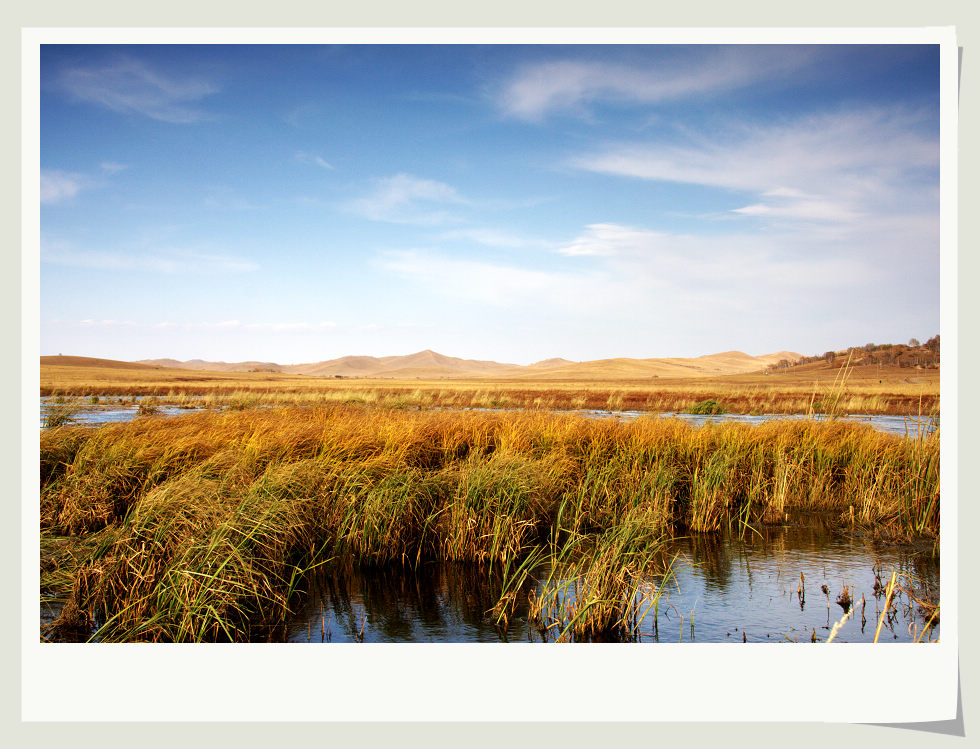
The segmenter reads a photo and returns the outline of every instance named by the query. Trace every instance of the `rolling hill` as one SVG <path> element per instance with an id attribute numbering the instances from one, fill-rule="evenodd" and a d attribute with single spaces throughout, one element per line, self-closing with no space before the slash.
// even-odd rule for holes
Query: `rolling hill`
<path id="1" fill-rule="evenodd" d="M 130 362 L 99 358 L 76 356 L 66 356 L 65 355 L 40 356 L 40 366 L 45 367 L 87 367 L 117 369 L 127 369 L 150 370 L 156 369 L 160 366 L 141 362 Z M 186 368 L 179 366 L 180 362 L 175 362 L 178 368 Z"/>
<path id="2" fill-rule="evenodd" d="M 407 378 L 417 377 L 482 376 L 520 368 L 519 365 L 505 364 L 489 361 L 469 360 L 441 355 L 428 349 L 411 355 L 382 357 L 352 356 L 309 364 L 282 366 L 282 372 L 320 376 L 386 377 Z"/>
<path id="3" fill-rule="evenodd" d="M 184 362 L 168 358 L 143 360 L 134 363 L 156 367 L 197 370 L 217 372 L 279 372 L 284 370 L 280 365 L 269 362 L 250 361 L 233 363 L 207 361 L 199 359 L 188 360 Z"/>
<path id="4" fill-rule="evenodd" d="M 270 372 L 317 377 L 415 379 L 471 378 L 564 380 L 676 378 L 686 378 L 746 373 L 761 370 L 782 360 L 793 361 L 800 358 L 800 354 L 782 351 L 755 357 L 740 351 L 730 351 L 693 358 L 619 358 L 577 362 L 561 358 L 551 358 L 527 366 L 483 360 L 473 360 L 446 356 L 430 350 L 425 350 L 410 355 L 381 357 L 365 356 L 349 356 L 312 363 L 290 365 L 253 361 L 233 363 L 204 361 L 199 359 L 182 362 L 172 359 L 141 360 L 136 365 L 219 372 Z"/>

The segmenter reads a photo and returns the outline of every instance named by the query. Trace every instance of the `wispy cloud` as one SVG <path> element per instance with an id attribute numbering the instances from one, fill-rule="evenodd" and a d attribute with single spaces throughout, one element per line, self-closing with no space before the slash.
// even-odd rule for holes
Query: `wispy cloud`
<path id="1" fill-rule="evenodd" d="M 862 217 L 861 212 L 840 202 L 816 196 L 812 196 L 793 190 L 777 190 L 763 192 L 762 201 L 731 210 L 732 212 L 744 216 L 753 216 L 763 218 L 780 218 L 813 221 L 842 222 L 850 222 Z"/>
<path id="2" fill-rule="evenodd" d="M 170 123 L 187 124 L 209 119 L 211 115 L 194 105 L 218 90 L 214 84 L 201 78 L 179 78 L 166 75 L 133 58 L 124 58 L 101 66 L 68 68 L 61 71 L 57 79 L 57 86 L 75 100 L 97 105 L 119 113 L 135 114 Z"/>
<path id="3" fill-rule="evenodd" d="M 115 174 L 126 170 L 130 168 L 130 165 L 116 162 L 107 161 L 100 163 L 100 169 L 107 174 Z"/>
<path id="4" fill-rule="evenodd" d="M 88 190 L 109 184 L 110 177 L 128 169 L 129 165 L 113 162 L 101 162 L 99 166 L 99 171 L 94 173 L 69 172 L 55 169 L 42 169 L 40 173 L 40 203 L 50 205 L 69 200 L 84 190 Z"/>
<path id="5" fill-rule="evenodd" d="M 587 113 L 588 104 L 601 101 L 653 104 L 669 100 L 696 97 L 726 89 L 739 89 L 763 79 L 778 78 L 796 70 L 810 59 L 810 53 L 800 50 L 743 47 L 738 49 L 722 48 L 701 48 L 673 59 L 666 58 L 657 64 L 640 66 L 621 63 L 565 60 L 537 63 L 522 67 L 496 91 L 496 103 L 507 115 L 529 121 L 541 121 L 555 113 Z"/>
<path id="6" fill-rule="evenodd" d="M 162 330 L 171 329 L 194 330 L 229 330 L 283 332 L 304 331 L 319 331 L 336 328 L 337 324 L 331 321 L 325 321 L 316 323 L 300 322 L 244 322 L 235 319 L 219 321 L 181 322 L 164 321 L 155 323 L 149 322 L 122 321 L 111 319 L 96 320 L 90 318 L 78 321 L 74 324 L 89 327 L 132 327 Z"/>
<path id="7" fill-rule="evenodd" d="M 354 213 L 376 221 L 430 225 L 452 222 L 456 218 L 452 212 L 446 210 L 443 206 L 464 206 L 469 203 L 454 187 L 442 182 L 417 177 L 403 173 L 375 180 L 371 192 L 364 196 L 348 202 L 345 206 Z"/>
<path id="8" fill-rule="evenodd" d="M 471 242 L 490 247 L 512 249 L 535 248 L 544 248 L 552 246 L 549 241 L 500 230 L 489 228 L 474 227 L 449 230 L 439 233 L 436 238 L 442 240 Z"/>
<path id="9" fill-rule="evenodd" d="M 909 220 L 893 227 L 878 223 L 844 232 L 833 226 L 806 232 L 775 232 L 764 234 L 748 231 L 705 235 L 676 233 L 608 222 L 589 225 L 569 241 L 553 244 L 553 253 L 568 260 L 541 266 L 535 261 L 497 262 L 462 258 L 431 250 L 391 251 L 377 256 L 375 266 L 435 295 L 507 309 L 509 314 L 532 317 L 546 310 L 578 320 L 645 320 L 645 325 L 667 324 L 677 314 L 705 320 L 733 319 L 732 315 L 753 315 L 757 324 L 768 324 L 763 316 L 777 309 L 790 317 L 805 315 L 800 300 L 818 298 L 847 314 L 855 305 L 855 290 L 871 284 L 902 284 L 908 257 L 921 253 L 921 244 L 933 240 L 928 220 Z"/>
<path id="10" fill-rule="evenodd" d="M 588 225 L 558 252 L 581 264 L 584 272 L 603 280 L 587 287 L 582 297 L 583 309 L 598 308 L 607 320 L 620 319 L 653 336 L 675 337 L 675 326 L 681 320 L 687 336 L 753 337 L 755 332 L 781 330 L 801 330 L 816 320 L 833 321 L 833 326 L 860 326 L 867 317 L 867 302 L 878 292 L 869 290 L 908 288 L 910 268 L 916 268 L 916 285 L 923 290 L 936 288 L 938 264 L 923 258 L 923 248 L 936 248 L 938 235 L 927 219 L 911 219 L 898 223 L 876 221 L 866 226 L 858 222 L 847 230 L 817 225 L 810 231 L 750 231 L 748 227 L 725 234 L 688 234 L 608 223 Z M 683 347 L 683 336 L 674 345 Z"/>
<path id="11" fill-rule="evenodd" d="M 209 186 L 202 203 L 206 208 L 223 211 L 253 211 L 260 207 L 242 196 L 233 188 L 225 186 Z"/>
<path id="12" fill-rule="evenodd" d="M 41 244 L 41 261 L 49 264 L 114 271 L 144 271 L 169 274 L 193 274 L 206 275 L 249 272 L 259 270 L 259 264 L 247 259 L 225 254 L 206 253 L 187 249 L 163 249 L 149 253 L 130 253 L 106 251 L 78 250 L 62 245 Z"/>
<path id="13" fill-rule="evenodd" d="M 302 163 L 318 166 L 324 169 L 331 170 L 335 168 L 319 155 L 306 152 L 298 151 L 295 155 L 296 160 Z"/>
<path id="14" fill-rule="evenodd" d="M 42 169 L 40 175 L 40 203 L 45 204 L 55 204 L 73 198 L 83 187 L 86 183 L 86 179 L 82 174 Z"/>
<path id="15" fill-rule="evenodd" d="M 382 270 L 419 284 L 436 293 L 497 306 L 508 306 L 516 304 L 543 304 L 573 307 L 580 304 L 583 297 L 598 280 L 595 276 L 589 278 L 584 275 L 554 270 L 543 270 L 491 262 L 460 259 L 426 251 L 386 251 L 375 261 L 375 265 Z"/>
<path id="16" fill-rule="evenodd" d="M 612 145 L 572 160 L 575 167 L 617 176 L 695 184 L 758 193 L 757 202 L 734 209 L 736 215 L 824 221 L 852 221 L 868 210 L 893 210 L 901 203 L 901 210 L 938 205 L 938 195 L 928 187 L 935 184 L 939 158 L 938 136 L 924 130 L 918 116 L 902 112 L 860 111 L 815 116 L 768 126 L 741 125 L 727 132 L 694 137 L 686 144 L 645 143 Z"/>
<path id="17" fill-rule="evenodd" d="M 313 331 L 337 328 L 337 323 L 330 321 L 323 321 L 318 323 L 296 322 L 271 322 L 245 323 L 240 326 L 246 330 L 279 332 L 302 331 Z"/>
<path id="18" fill-rule="evenodd" d="M 867 257 L 854 256 L 848 247 L 839 252 L 819 251 L 826 238 L 819 234 L 806 241 L 790 235 L 761 236 L 748 233 L 735 233 L 721 236 L 680 234 L 607 223 L 588 225 L 581 234 L 557 251 L 568 256 L 591 257 L 606 265 L 611 275 L 645 286 L 650 290 L 670 289 L 671 293 L 688 294 L 708 289 L 714 294 L 731 295 L 748 298 L 757 293 L 780 294 L 788 289 L 846 287 L 882 276 Z"/>
<path id="19" fill-rule="evenodd" d="M 282 115 L 282 120 L 291 126 L 298 129 L 311 129 L 312 124 L 321 117 L 320 107 L 316 104 L 312 102 L 307 102 L 296 106 Z"/>
<path id="20" fill-rule="evenodd" d="M 600 223 L 587 226 L 585 231 L 570 242 L 558 248 L 558 253 L 570 256 L 611 256 L 633 253 L 660 242 L 668 236 L 666 234 L 608 223 Z"/>

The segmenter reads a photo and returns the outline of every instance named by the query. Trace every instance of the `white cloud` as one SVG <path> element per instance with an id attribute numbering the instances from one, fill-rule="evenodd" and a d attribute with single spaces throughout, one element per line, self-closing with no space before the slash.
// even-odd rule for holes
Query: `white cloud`
<path id="1" fill-rule="evenodd" d="M 584 275 L 551 270 L 540 270 L 523 267 L 447 257 L 427 252 L 413 251 L 391 251 L 383 254 L 375 263 L 378 267 L 444 295 L 501 306 L 517 304 L 551 304 L 564 307 L 574 307 L 582 304 L 584 297 L 589 291 L 589 280 Z"/>
<path id="2" fill-rule="evenodd" d="M 77 250 L 64 245 L 46 244 L 41 247 L 41 261 L 46 263 L 74 267 L 121 271 L 141 271 L 170 274 L 196 274 L 205 275 L 258 271 L 259 267 L 254 261 L 230 255 L 209 253 L 183 249 L 163 249 L 150 253 L 130 253 L 107 251 Z"/>
<path id="3" fill-rule="evenodd" d="M 443 232 L 437 235 L 438 239 L 453 241 L 461 240 L 473 242 L 490 247 L 509 248 L 513 249 L 526 248 L 541 248 L 550 246 L 550 243 L 545 240 L 523 236 L 518 234 L 491 229 L 490 228 L 472 228 L 456 229 Z"/>
<path id="4" fill-rule="evenodd" d="M 78 324 L 87 327 L 134 327 L 138 325 L 135 321 L 119 321 L 112 319 L 95 320 L 90 318 L 79 321 Z"/>
<path id="5" fill-rule="evenodd" d="M 828 200 L 818 199 L 808 199 L 779 198 L 734 209 L 733 213 L 749 216 L 836 222 L 848 222 L 853 221 L 860 217 L 862 213 L 845 205 Z"/>
<path id="6" fill-rule="evenodd" d="M 137 114 L 161 121 L 180 124 L 193 123 L 209 118 L 208 114 L 192 105 L 219 90 L 211 83 L 199 78 L 177 78 L 167 76 L 132 58 L 125 58 L 99 67 L 76 67 L 62 70 L 57 79 L 57 86 L 77 101 L 95 104 L 119 113 Z"/>
<path id="7" fill-rule="evenodd" d="M 69 200 L 82 191 L 105 186 L 108 179 L 107 175 L 113 175 L 128 169 L 129 165 L 112 162 L 103 162 L 98 166 L 103 174 L 94 176 L 90 174 L 86 174 L 49 169 L 42 169 L 40 173 L 40 203 L 45 204 L 54 204 Z"/>
<path id="8" fill-rule="evenodd" d="M 119 321 L 110 319 L 97 321 L 92 319 L 79 320 L 77 324 L 88 327 L 96 326 L 101 327 L 118 327 L 122 326 L 158 329 L 211 330 L 232 330 L 282 332 L 305 331 L 319 331 L 338 327 L 335 322 L 326 321 L 317 323 L 297 322 L 264 322 L 246 323 L 239 320 L 228 320 L 212 322 L 189 322 L 179 323 L 168 321 L 153 323 L 139 323 L 131 321 Z"/>
<path id="9" fill-rule="evenodd" d="M 439 206 L 462 206 L 470 203 L 451 186 L 438 181 L 415 177 L 404 173 L 400 173 L 393 176 L 375 180 L 373 189 L 369 194 L 346 203 L 346 207 L 353 212 L 373 220 L 397 223 L 428 224 L 442 224 L 455 220 L 454 215 Z"/>
<path id="10" fill-rule="evenodd" d="M 649 105 L 669 100 L 695 97 L 727 89 L 738 89 L 766 78 L 777 78 L 797 69 L 809 59 L 809 53 L 799 50 L 774 49 L 764 47 L 702 48 L 684 54 L 682 59 L 664 59 L 639 65 L 563 60 L 532 64 L 522 68 L 500 87 L 496 97 L 498 105 L 507 115 L 530 121 L 539 121 L 556 112 L 583 112 L 588 103 L 599 101 L 635 102 Z"/>
<path id="11" fill-rule="evenodd" d="M 633 252 L 662 240 L 666 235 L 661 233 L 613 224 L 593 224 L 587 226 L 585 232 L 557 250 L 561 254 L 572 256 L 610 256 Z"/>
<path id="12" fill-rule="evenodd" d="M 918 167 L 934 167 L 938 162 L 938 143 L 903 132 L 882 133 L 880 143 L 868 137 L 877 129 L 871 121 L 837 121 L 837 128 L 829 117 L 825 122 L 815 122 L 744 132 L 736 142 L 727 143 L 716 141 L 691 146 L 653 145 L 629 145 L 613 147 L 596 154 L 577 159 L 575 165 L 585 169 L 617 175 L 779 193 L 779 183 L 808 184 L 806 192 L 814 192 L 809 185 L 817 180 L 823 187 L 845 176 L 844 189 L 869 185 L 869 179 L 877 179 L 881 173 Z M 802 192 L 798 187 L 781 188 L 781 194 L 790 195 Z"/>
<path id="13" fill-rule="evenodd" d="M 316 104 L 312 102 L 306 102 L 295 107 L 282 115 L 282 120 L 291 126 L 298 129 L 309 129 L 312 124 L 321 116 L 320 107 Z"/>
<path id="14" fill-rule="evenodd" d="M 320 156 L 316 154 L 299 151 L 295 155 L 296 160 L 302 163 L 307 164 L 315 165 L 328 170 L 334 170 L 333 166 Z"/>
<path id="15" fill-rule="evenodd" d="M 130 165 L 116 162 L 107 161 L 100 164 L 100 168 L 105 172 L 109 174 L 115 174 L 126 170 L 130 168 Z"/>
<path id="16" fill-rule="evenodd" d="M 45 204 L 55 204 L 73 198 L 83 187 L 85 179 L 82 175 L 54 170 L 46 170 L 42 169 L 40 175 L 40 203 Z"/>
<path id="17" fill-rule="evenodd" d="M 695 327 L 711 319 L 721 326 L 747 315 L 762 327 L 776 323 L 765 316 L 779 310 L 781 325 L 802 324 L 816 301 L 834 308 L 839 315 L 856 314 L 868 289 L 904 287 L 911 267 L 926 285 L 930 284 L 929 257 L 923 257 L 922 247 L 932 248 L 929 217 L 911 218 L 893 226 L 874 221 L 847 229 L 818 225 L 805 232 L 789 230 L 764 233 L 744 231 L 707 235 L 685 234 L 606 222 L 589 225 L 569 241 L 553 244 L 555 261 L 543 266 L 523 262 L 501 263 L 455 257 L 424 250 L 381 253 L 374 265 L 430 293 L 451 299 L 505 308 L 509 314 L 533 319 L 553 314 L 585 324 L 616 328 L 628 321 L 646 330 L 682 317 Z"/>
<path id="18" fill-rule="evenodd" d="M 869 209 L 903 211 L 937 203 L 933 191 L 925 188 L 937 184 L 939 150 L 937 137 L 920 133 L 918 119 L 911 114 L 865 111 L 831 115 L 824 115 L 763 127 L 741 126 L 729 132 L 700 138 L 686 145 L 655 143 L 614 145 L 572 161 L 579 168 L 612 175 L 704 185 L 760 193 L 761 201 L 735 210 L 744 215 L 843 221 L 856 219 Z"/>
<path id="19" fill-rule="evenodd" d="M 767 197 L 798 198 L 806 198 L 811 197 L 801 190 L 785 187 L 777 187 L 766 191 L 762 194 Z"/>
<path id="20" fill-rule="evenodd" d="M 242 327 L 247 330 L 267 331 L 278 332 L 303 331 L 312 331 L 330 329 L 337 327 L 337 323 L 330 321 L 325 321 L 317 323 L 297 322 L 278 322 L 246 323 Z"/>
<path id="21" fill-rule="evenodd" d="M 867 259 L 853 254 L 849 243 L 835 253 L 821 249 L 825 237 L 819 235 L 807 240 L 791 235 L 760 236 L 755 234 L 734 234 L 715 236 L 675 234 L 613 224 L 594 224 L 557 251 L 564 255 L 594 258 L 610 277 L 620 279 L 639 294 L 654 292 L 680 297 L 707 291 L 717 300 L 728 298 L 751 298 L 756 295 L 780 295 L 789 290 L 824 288 L 838 289 L 872 281 L 882 274 Z"/>

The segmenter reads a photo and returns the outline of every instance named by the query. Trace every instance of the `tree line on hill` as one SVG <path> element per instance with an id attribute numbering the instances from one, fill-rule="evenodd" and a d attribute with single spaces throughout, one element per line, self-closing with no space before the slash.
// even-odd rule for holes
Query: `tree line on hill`
<path id="1" fill-rule="evenodd" d="M 940 363 L 940 337 L 938 333 L 923 344 L 913 337 L 907 344 L 878 344 L 870 343 L 837 351 L 829 351 L 817 356 L 807 356 L 795 361 L 783 359 L 769 367 L 768 371 L 776 371 L 823 361 L 832 366 L 843 366 L 849 362 L 851 366 L 874 365 L 885 365 L 903 367 L 912 367 L 929 369 L 938 368 Z"/>

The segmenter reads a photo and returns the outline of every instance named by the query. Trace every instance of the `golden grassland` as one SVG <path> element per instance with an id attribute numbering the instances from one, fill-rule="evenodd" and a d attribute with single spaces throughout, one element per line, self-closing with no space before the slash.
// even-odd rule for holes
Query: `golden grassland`
<path id="1" fill-rule="evenodd" d="M 505 624 L 516 594 L 534 567 L 545 564 L 557 571 L 530 603 L 539 620 L 560 619 L 563 639 L 628 631 L 642 615 L 636 603 L 658 595 L 648 584 L 664 541 L 677 532 L 711 532 L 783 520 L 789 512 L 829 512 L 843 525 L 890 537 L 939 537 L 939 434 L 902 438 L 841 421 L 789 420 L 752 426 L 734 423 L 695 428 L 673 419 L 640 418 L 627 423 L 537 412 L 513 413 L 410 411 L 354 404 L 192 413 L 179 418 L 143 417 L 126 424 L 46 429 L 40 435 L 41 595 L 66 601 L 53 632 L 88 631 L 97 620 L 102 641 L 245 641 L 265 638 L 284 625 L 307 571 L 323 564 L 414 564 L 431 558 L 480 565 L 499 582 L 500 597 L 493 616 Z M 575 596 L 561 593 L 571 583 Z"/>
<path id="2" fill-rule="evenodd" d="M 152 396 L 167 404 L 217 406 L 362 404 L 390 408 L 500 408 L 554 410 L 624 410 L 677 413 L 712 398 L 728 413 L 793 413 L 828 412 L 827 400 L 833 397 L 838 413 L 915 415 L 939 413 L 939 370 L 865 366 L 844 370 L 821 363 L 766 374 L 758 373 L 707 378 L 651 378 L 643 380 L 606 379 L 583 381 L 536 381 L 524 379 L 485 378 L 428 380 L 342 379 L 270 373 L 208 372 L 135 366 L 65 366 L 41 364 L 40 395 L 71 398 Z"/>

